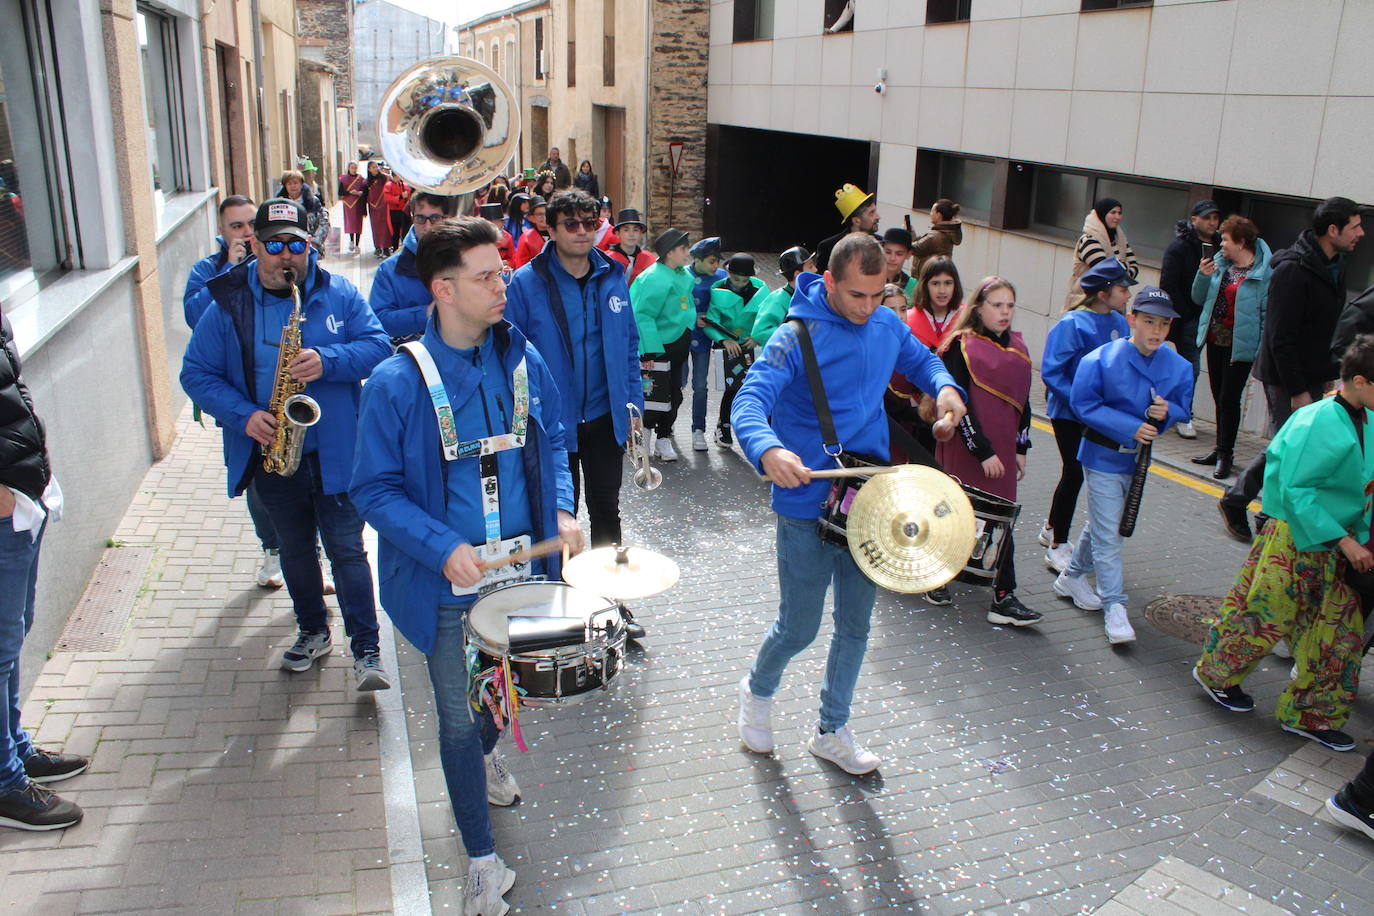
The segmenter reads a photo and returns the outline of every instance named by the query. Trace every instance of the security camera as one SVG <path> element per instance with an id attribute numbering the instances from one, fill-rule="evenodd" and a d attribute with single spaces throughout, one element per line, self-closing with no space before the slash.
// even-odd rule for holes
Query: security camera
<path id="1" fill-rule="evenodd" d="M 887 88 L 886 83 L 882 82 L 879 82 L 874 85 L 873 90 L 876 93 L 880 95 L 885 95 Z"/>

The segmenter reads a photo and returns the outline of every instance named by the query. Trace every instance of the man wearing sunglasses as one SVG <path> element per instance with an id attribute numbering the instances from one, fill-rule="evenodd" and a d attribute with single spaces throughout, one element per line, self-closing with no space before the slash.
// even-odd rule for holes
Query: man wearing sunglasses
<path id="1" fill-rule="evenodd" d="M 396 344 L 419 338 L 425 328 L 432 297 L 420 278 L 416 266 L 417 244 L 439 220 L 453 217 L 457 209 L 457 198 L 417 191 L 409 200 L 408 207 L 413 221 L 400 249 L 378 266 L 369 295 L 369 302 L 382 326 Z"/>
<path id="2" fill-rule="evenodd" d="M 186 350 L 180 380 L 188 395 L 221 423 L 230 498 L 241 494 L 251 481 L 278 535 L 282 570 L 300 629 L 296 641 L 280 658 L 283 669 L 301 673 L 330 651 L 331 641 L 315 535 L 318 530 L 331 562 L 340 606 L 354 659 L 355 684 L 359 690 L 383 689 L 391 685 L 378 657 L 378 627 L 370 567 L 362 545 L 362 522 L 346 495 L 353 462 L 361 382 L 391 351 L 387 336 L 367 303 L 349 281 L 321 270 L 310 246 L 306 210 L 299 202 L 279 198 L 266 201 L 257 210 L 252 250 L 255 257 L 208 282 L 214 303 L 199 320 Z M 287 368 L 294 379 L 307 383 L 305 393 L 320 404 L 320 420 L 307 431 L 299 469 L 290 477 L 264 471 L 261 454 L 275 438 L 276 419 L 268 409 L 275 384 L 282 329 L 294 307 L 288 270 L 299 288 L 304 316 L 301 351 Z"/>

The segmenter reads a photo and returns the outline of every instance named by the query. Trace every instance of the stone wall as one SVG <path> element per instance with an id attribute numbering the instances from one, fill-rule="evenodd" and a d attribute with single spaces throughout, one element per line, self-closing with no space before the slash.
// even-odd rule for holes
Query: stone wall
<path id="1" fill-rule="evenodd" d="M 651 0 L 651 57 L 649 95 L 648 222 L 657 228 L 673 225 L 699 238 L 702 229 L 706 163 L 707 79 L 710 3 L 706 0 Z M 676 141 L 685 143 L 680 172 L 674 185 L 669 156 L 669 143 Z"/>
<path id="2" fill-rule="evenodd" d="M 323 41 L 324 60 L 335 68 L 335 87 L 336 105 L 347 107 L 353 106 L 353 0 L 297 0 L 298 39 L 302 47 Z"/>

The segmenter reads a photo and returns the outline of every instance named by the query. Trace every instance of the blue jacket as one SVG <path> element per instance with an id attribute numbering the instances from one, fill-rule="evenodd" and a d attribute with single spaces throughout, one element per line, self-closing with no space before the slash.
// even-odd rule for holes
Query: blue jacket
<path id="1" fill-rule="evenodd" d="M 222 237 L 216 236 L 218 251 L 200 260 L 193 265 L 190 271 L 183 296 L 184 317 L 192 331 L 214 299 L 206 286 L 210 280 L 234 266 L 229 263 L 227 257 L 227 246 Z M 251 253 L 245 261 L 252 261 Z"/>
<path id="2" fill-rule="evenodd" d="M 191 399 L 222 423 L 229 496 L 236 496 L 247 485 L 251 462 L 260 458 L 259 446 L 244 432 L 248 420 L 256 410 L 266 410 L 273 392 L 255 390 L 254 346 L 259 336 L 279 341 L 281 328 L 257 328 L 258 299 L 262 294 L 255 262 L 244 262 L 208 282 L 216 307 L 208 309 L 194 328 L 184 359 L 179 381 Z M 335 494 L 346 492 L 352 468 L 361 380 L 391 352 L 389 340 L 366 301 L 346 278 L 329 274 L 318 266 L 316 253 L 311 252 L 302 306 L 307 320 L 302 325 L 302 347 L 317 350 L 323 363 L 324 376 L 307 385 L 305 392 L 319 403 L 322 417 L 312 429 L 318 445 L 324 493 Z"/>
<path id="3" fill-rule="evenodd" d="M 561 394 L 562 418 L 570 451 L 576 448 L 576 424 L 596 417 L 582 416 L 579 398 L 583 385 L 574 375 L 575 353 L 580 352 L 581 342 L 571 340 L 567 315 L 558 283 L 577 285 L 557 261 L 554 244 L 548 246 L 527 264 L 515 272 L 507 291 L 506 317 L 540 351 Z M 626 442 L 629 436 L 628 402 L 644 408 L 638 349 L 638 332 L 622 267 L 594 247 L 590 252 L 591 270 L 586 295 L 597 304 L 602 334 L 603 366 L 584 368 L 604 371 L 609 393 L 611 416 L 617 441 Z"/>
<path id="4" fill-rule="evenodd" d="M 393 338 L 411 338 L 425 332 L 429 307 L 432 301 L 432 294 L 419 277 L 415 261 L 417 241 L 413 227 L 408 232 L 399 251 L 382 262 L 376 270 L 368 300 L 384 330 Z"/>
<path id="5" fill-rule="evenodd" d="M 378 365 L 364 387 L 349 495 L 361 517 L 378 531 L 378 578 L 381 604 L 398 628 L 423 653 L 433 652 L 440 603 L 454 601 L 442 570 L 446 559 L 463 540 L 446 522 L 446 486 L 434 409 L 414 359 L 400 352 Z M 504 370 L 512 372 L 522 356 L 526 357 L 530 389 L 530 413 L 525 446 L 521 449 L 535 542 L 557 535 L 557 509 L 573 512 L 572 481 L 565 448 L 559 391 L 543 359 L 518 330 L 503 322 L 491 330 Z M 421 338 L 434 357 L 453 405 L 474 397 L 482 372 L 444 345 L 432 320 Z M 561 575 L 557 556 L 535 563 L 535 572 L 556 579 Z"/>
<path id="6" fill-rule="evenodd" d="M 822 276 L 799 273 L 789 316 L 804 319 L 812 339 L 838 438 L 846 451 L 882 456 L 889 455 L 889 436 L 883 396 L 894 370 L 901 373 L 923 391 L 934 394 L 947 385 L 963 392 L 939 359 L 912 335 L 904 322 L 892 310 L 879 307 L 864 325 L 855 325 L 835 312 L 828 302 Z M 780 446 L 797 454 L 808 468 L 819 469 L 836 466 L 826 453 L 794 328 L 785 324 L 775 332 L 747 374 L 730 410 L 732 426 L 749 461 L 761 470 L 761 458 L 769 448 Z M 803 519 L 817 518 L 831 481 L 821 479 L 797 488 L 772 487 L 772 508 L 780 514 Z"/>
<path id="7" fill-rule="evenodd" d="M 1270 265 L 1271 251 L 1263 239 L 1256 239 L 1255 261 L 1238 287 L 1236 297 L 1231 362 L 1254 362 L 1258 353 L 1263 330 L 1271 272 Z M 1197 271 L 1192 283 L 1192 299 L 1203 304 L 1198 327 L 1197 345 L 1201 347 L 1205 342 L 1222 284 L 1230 263 L 1218 253 L 1214 258 L 1217 269 L 1209 277 Z"/>
<path id="8" fill-rule="evenodd" d="M 711 289 L 720 281 L 725 280 L 728 276 L 727 272 L 718 267 L 712 274 L 702 275 L 697 273 L 694 264 L 687 268 L 694 282 L 693 292 L 697 316 L 704 316 L 710 307 Z M 694 328 L 691 340 L 691 350 L 695 352 L 709 351 L 713 345 L 713 341 L 702 328 Z"/>
<path id="9" fill-rule="evenodd" d="M 1089 353 L 1112 340 L 1128 338 L 1130 334 L 1129 324 L 1123 315 L 1113 310 L 1103 314 L 1086 309 L 1076 309 L 1062 315 L 1048 334 L 1042 359 L 1041 376 L 1046 388 L 1048 416 L 1053 419 L 1077 419 L 1070 404 L 1070 394 L 1074 378 L 1081 360 Z"/>
<path id="10" fill-rule="evenodd" d="M 1082 423 L 1124 447 L 1125 451 L 1112 449 L 1084 438 L 1077 454 L 1083 467 L 1109 473 L 1132 474 L 1138 448 L 1134 438 L 1151 403 L 1151 391 L 1168 402 L 1168 415 L 1161 427 L 1161 433 L 1175 423 L 1187 421 L 1194 383 L 1191 364 L 1169 347 L 1162 347 L 1149 357 L 1144 357 L 1127 337 L 1110 342 L 1082 358 L 1072 384 L 1071 405 L 1074 414 Z"/>

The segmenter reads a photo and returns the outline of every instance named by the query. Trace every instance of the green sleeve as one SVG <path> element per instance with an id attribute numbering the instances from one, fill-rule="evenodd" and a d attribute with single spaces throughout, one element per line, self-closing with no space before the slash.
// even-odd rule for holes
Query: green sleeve
<path id="1" fill-rule="evenodd" d="M 640 274 L 631 285 L 630 292 L 631 303 L 639 333 L 639 352 L 643 354 L 664 353 L 664 344 L 659 333 L 657 319 L 663 307 L 665 299 L 672 289 L 671 275 L 666 276 L 653 265 Z"/>
<path id="2" fill-rule="evenodd" d="M 1327 549 L 1326 545 L 1345 536 L 1349 533 L 1333 513 L 1341 511 L 1341 490 L 1349 489 L 1337 483 L 1348 448 L 1356 448 L 1354 441 L 1346 443 L 1333 424 L 1318 415 L 1307 418 L 1295 415 L 1299 422 L 1294 424 L 1291 419 L 1271 444 L 1269 454 L 1276 467 L 1275 474 L 1265 474 L 1265 493 L 1277 489 L 1282 506 L 1297 549 L 1304 552 Z"/>
<path id="3" fill-rule="evenodd" d="M 710 303 L 706 314 L 707 318 L 719 325 L 727 328 L 732 325 L 736 309 L 741 300 L 739 296 L 728 290 L 721 288 L 712 288 L 710 296 Z M 727 336 L 708 324 L 704 329 L 707 336 L 716 341 L 726 340 Z"/>

